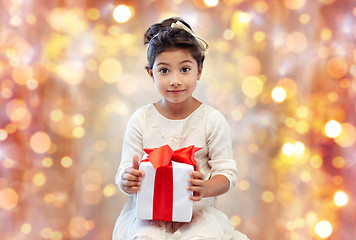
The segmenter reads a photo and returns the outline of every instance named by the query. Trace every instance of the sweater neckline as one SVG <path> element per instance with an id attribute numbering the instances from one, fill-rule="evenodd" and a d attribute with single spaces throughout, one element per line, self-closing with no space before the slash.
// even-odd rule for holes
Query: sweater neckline
<path id="1" fill-rule="evenodd" d="M 203 108 L 204 103 L 201 103 L 199 107 L 198 107 L 190 114 L 186 117 L 182 119 L 170 119 L 162 115 L 157 109 L 152 102 L 151 107 L 152 108 L 153 108 L 157 115 L 164 119 L 168 121 L 177 122 L 185 121 L 190 118 Z"/>

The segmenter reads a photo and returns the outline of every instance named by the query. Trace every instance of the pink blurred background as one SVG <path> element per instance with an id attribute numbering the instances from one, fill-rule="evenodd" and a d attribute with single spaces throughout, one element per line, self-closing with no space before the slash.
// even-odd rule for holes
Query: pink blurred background
<path id="1" fill-rule="evenodd" d="M 138 107 L 160 99 L 144 68 L 146 64 L 146 48 L 143 44 L 143 34 L 150 25 L 171 16 L 180 16 L 191 24 L 196 34 L 206 39 L 210 45 L 201 80 L 194 95 L 199 99 L 220 110 L 226 117 L 233 131 L 234 151 L 239 170 L 239 183 L 228 193 L 219 197 L 219 208 L 225 212 L 236 229 L 248 235 L 251 240 L 303 240 L 318 239 L 353 240 L 356 236 L 355 188 L 356 164 L 356 103 L 356 2 L 351 0 L 264 0 L 191 0 L 155 1 L 133 0 L 129 1 L 59 0 L 0 0 L 0 239 L 7 240 L 36 239 L 110 239 L 114 224 L 126 200 L 126 196 L 117 189 L 114 179 L 120 159 L 123 135 L 128 118 Z"/>

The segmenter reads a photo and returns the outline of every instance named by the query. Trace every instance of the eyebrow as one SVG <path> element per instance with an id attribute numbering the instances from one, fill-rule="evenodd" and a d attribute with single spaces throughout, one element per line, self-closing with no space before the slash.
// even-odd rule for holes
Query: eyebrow
<path id="1" fill-rule="evenodd" d="M 157 66 L 164 65 L 168 65 L 170 64 L 163 62 L 161 62 L 157 64 Z"/>
<path id="2" fill-rule="evenodd" d="M 193 61 L 189 60 L 183 60 L 183 61 L 178 64 L 190 63 L 193 63 Z M 169 63 L 161 62 L 160 62 L 155 66 L 166 65 L 171 65 Z"/>
<path id="3" fill-rule="evenodd" d="M 179 64 L 188 63 L 193 63 L 193 61 L 189 60 L 185 60 L 183 61 Z"/>

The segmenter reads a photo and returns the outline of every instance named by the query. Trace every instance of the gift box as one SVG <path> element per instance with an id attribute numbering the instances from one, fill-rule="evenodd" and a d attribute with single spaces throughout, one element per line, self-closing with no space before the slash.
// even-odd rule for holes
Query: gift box
<path id="1" fill-rule="evenodd" d="M 182 222 L 190 222 L 192 217 L 193 203 L 189 197 L 192 195 L 192 191 L 187 190 L 189 174 L 194 170 L 194 153 L 201 149 L 191 146 L 174 151 L 167 145 L 158 148 L 150 149 L 143 149 L 148 155 L 147 159 L 140 161 L 139 169 L 145 172 L 145 175 L 142 179 L 141 186 L 141 190 L 137 192 L 136 211 L 136 217 L 140 219 L 169 221 Z"/>

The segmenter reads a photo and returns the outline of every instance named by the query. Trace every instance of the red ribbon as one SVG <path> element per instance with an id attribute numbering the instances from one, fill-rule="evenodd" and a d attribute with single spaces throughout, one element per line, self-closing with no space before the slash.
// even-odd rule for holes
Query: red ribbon
<path id="1" fill-rule="evenodd" d="M 195 161 L 194 156 L 195 152 L 199 151 L 202 148 L 197 148 L 193 145 L 173 151 L 170 147 L 169 145 L 165 145 L 158 148 L 146 149 L 143 150 L 148 154 L 148 162 L 149 160 L 155 169 L 156 169 L 163 166 L 168 166 L 172 159 L 173 162 L 174 161 L 191 165 L 195 166 Z"/>
<path id="2" fill-rule="evenodd" d="M 142 161 L 149 161 L 153 166 L 156 170 L 153 201 L 153 213 L 152 220 L 172 221 L 173 209 L 173 172 L 172 165 L 171 161 L 174 161 L 191 165 L 195 166 L 194 154 L 202 148 L 197 148 L 192 145 L 188 147 L 179 149 L 174 151 L 167 145 L 158 148 L 148 149 L 143 149 L 148 155 L 148 159 Z"/>

